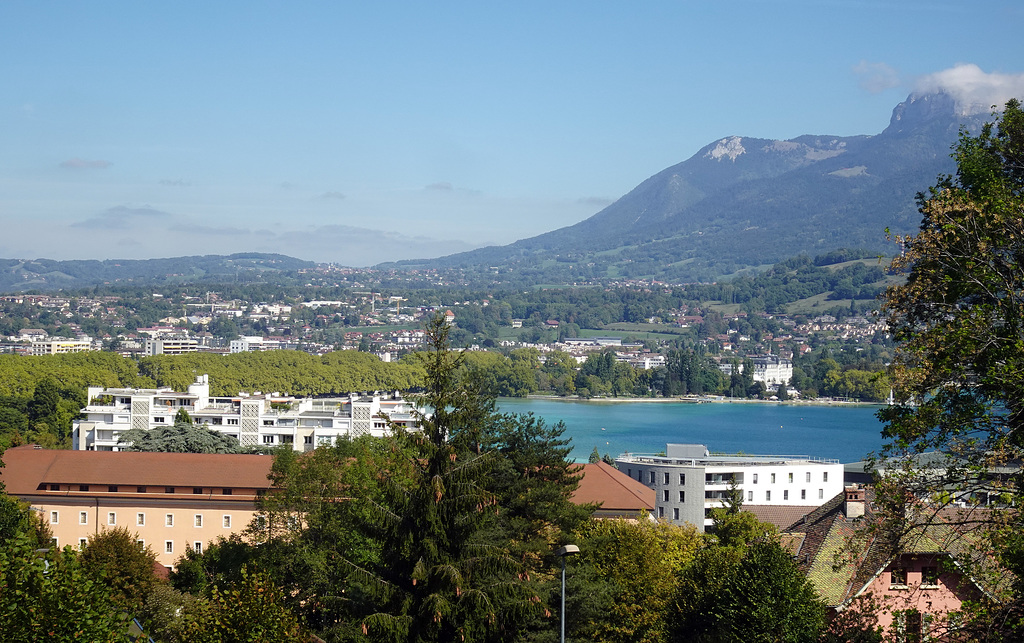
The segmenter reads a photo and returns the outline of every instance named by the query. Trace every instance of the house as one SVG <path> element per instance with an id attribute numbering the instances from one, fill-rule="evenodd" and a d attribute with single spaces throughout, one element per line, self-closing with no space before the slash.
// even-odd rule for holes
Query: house
<path id="1" fill-rule="evenodd" d="M 248 455 L 46 450 L 34 444 L 7 449 L 3 455 L 5 465 L 0 474 L 8 494 L 29 503 L 51 530 L 55 546 L 83 546 L 93 536 L 108 528 L 123 527 L 136 534 L 139 544 L 151 546 L 161 564 L 170 567 L 189 548 L 201 551 L 209 542 L 244 530 L 254 515 L 256 498 L 271 488 L 268 478 L 273 456 Z"/>
<path id="2" fill-rule="evenodd" d="M 873 488 L 853 484 L 784 531 L 795 543 L 793 550 L 797 562 L 833 615 L 848 609 L 861 610 L 861 601 L 870 599 L 877 607 L 877 623 L 885 629 L 919 642 L 955 627 L 963 602 L 992 595 L 993 588 L 978 581 L 968 571 L 974 564 L 991 565 L 983 556 L 968 528 L 946 519 L 939 513 L 906 534 L 896 543 L 881 530 L 871 531 L 870 526 L 879 524 Z"/>
<path id="3" fill-rule="evenodd" d="M 605 462 L 583 464 L 583 476 L 571 499 L 575 504 L 600 504 L 593 514 L 594 518 L 615 518 L 636 519 L 654 514 L 655 506 L 655 494 L 654 490 L 637 481 Z"/>
<path id="4" fill-rule="evenodd" d="M 733 489 L 740 493 L 745 507 L 756 505 L 779 506 L 802 506 L 808 512 L 843 489 L 843 465 L 836 460 L 799 456 L 711 455 L 705 445 L 687 444 L 668 444 L 664 455 L 624 454 L 616 459 L 617 468 L 656 491 L 656 517 L 669 520 L 676 524 L 692 524 L 702 530 L 712 524 L 710 509 L 723 506 Z"/>

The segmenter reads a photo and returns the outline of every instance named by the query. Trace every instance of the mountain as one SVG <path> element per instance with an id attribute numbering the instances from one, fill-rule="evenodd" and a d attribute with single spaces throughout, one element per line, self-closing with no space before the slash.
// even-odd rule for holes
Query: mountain
<path id="1" fill-rule="evenodd" d="M 894 109 L 889 125 L 881 134 L 845 137 L 807 135 L 785 141 L 733 136 L 712 142 L 689 159 L 655 174 L 605 209 L 579 223 L 505 246 L 484 248 L 433 260 L 400 262 L 389 267 L 486 267 L 502 272 L 517 272 L 540 281 L 611 277 L 652 277 L 664 279 L 707 279 L 775 262 L 802 253 L 814 255 L 845 247 L 890 254 L 895 248 L 885 240 L 885 229 L 897 234 L 914 233 L 920 221 L 914 196 L 934 184 L 937 176 L 955 171 L 949 150 L 962 126 L 977 131 L 984 119 L 980 116 L 961 116 L 952 95 L 937 93 L 911 96 Z"/>
<path id="2" fill-rule="evenodd" d="M 212 281 L 258 281 L 269 272 L 277 275 L 315 267 L 315 263 L 277 254 L 251 253 L 240 253 L 226 256 L 214 255 L 138 260 L 76 260 L 60 261 L 48 259 L 25 260 L 17 259 L 0 259 L 0 292 L 35 290 L 50 290 L 92 287 L 97 285 L 122 283 L 134 285 Z"/>

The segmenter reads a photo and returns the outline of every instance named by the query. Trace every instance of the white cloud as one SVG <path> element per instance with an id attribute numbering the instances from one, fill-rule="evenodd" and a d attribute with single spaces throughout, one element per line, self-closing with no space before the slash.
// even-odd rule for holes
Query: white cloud
<path id="1" fill-rule="evenodd" d="M 863 60 L 853 67 L 853 71 L 859 78 L 859 86 L 866 91 L 873 94 L 877 94 L 900 85 L 900 79 L 898 71 L 886 63 L 873 63 Z"/>
<path id="2" fill-rule="evenodd" d="M 994 105 L 1000 107 L 1010 98 L 1024 98 L 1024 74 L 986 73 L 976 65 L 962 63 L 948 69 L 922 77 L 915 85 L 915 94 L 943 92 L 950 94 L 956 102 L 957 110 L 963 114 L 989 113 Z"/>

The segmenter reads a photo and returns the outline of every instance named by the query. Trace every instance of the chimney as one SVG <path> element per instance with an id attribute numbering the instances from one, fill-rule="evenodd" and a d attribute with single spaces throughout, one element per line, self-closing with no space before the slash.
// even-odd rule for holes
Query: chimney
<path id="1" fill-rule="evenodd" d="M 865 501 L 864 488 L 857 484 L 845 487 L 845 497 L 844 512 L 847 519 L 855 519 L 863 517 L 865 512 Z"/>

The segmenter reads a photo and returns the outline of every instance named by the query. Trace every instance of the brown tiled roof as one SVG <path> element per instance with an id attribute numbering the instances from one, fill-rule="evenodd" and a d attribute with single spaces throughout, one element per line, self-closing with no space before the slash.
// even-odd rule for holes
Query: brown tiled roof
<path id="1" fill-rule="evenodd" d="M 0 476 L 11 495 L 33 494 L 40 484 L 158 486 L 265 489 L 271 487 L 267 477 L 273 460 L 272 456 L 255 455 L 77 451 L 40 449 L 30 445 L 7 449 L 2 457 L 6 467 L 0 470 Z"/>
<path id="2" fill-rule="evenodd" d="M 599 503 L 603 511 L 617 511 L 638 513 L 642 510 L 653 511 L 655 504 L 655 491 L 604 462 L 583 465 L 583 477 L 572 497 L 572 501 L 577 504 Z"/>
<path id="3" fill-rule="evenodd" d="M 785 529 L 784 535 L 803 538 L 795 554 L 798 564 L 828 606 L 837 607 L 852 599 L 899 554 L 910 553 L 947 555 L 960 562 L 977 556 L 976 539 L 970 531 L 960 530 L 936 513 L 900 539 L 899 545 L 869 530 L 868 526 L 878 519 L 873 510 L 875 497 L 873 487 L 865 487 L 864 517 L 850 520 L 845 515 L 845 491 Z M 992 562 L 984 561 L 983 566 Z"/>
<path id="4" fill-rule="evenodd" d="M 741 510 L 753 513 L 759 521 L 772 524 L 782 530 L 799 521 L 806 515 L 815 509 L 814 507 L 786 505 L 765 505 L 743 504 Z"/>

